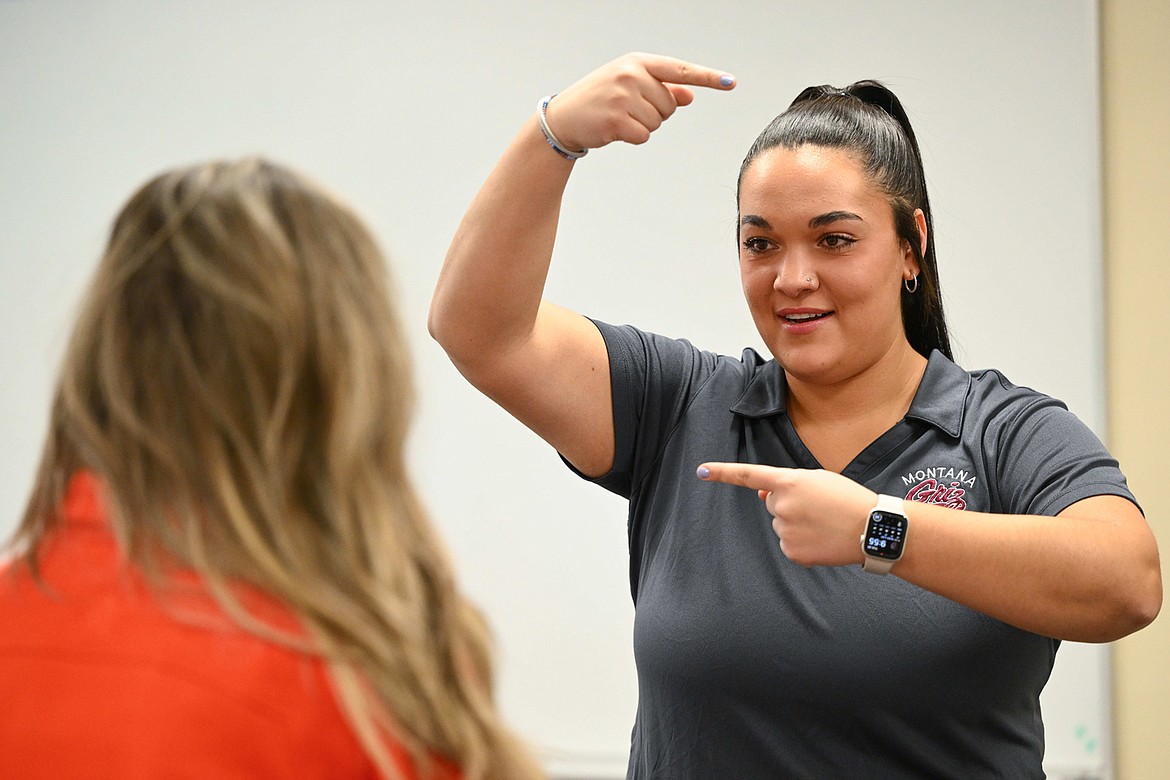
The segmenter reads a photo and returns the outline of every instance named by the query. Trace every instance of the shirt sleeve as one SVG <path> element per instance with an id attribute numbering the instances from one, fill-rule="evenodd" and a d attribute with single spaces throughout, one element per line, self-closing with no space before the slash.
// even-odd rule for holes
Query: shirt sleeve
<path id="1" fill-rule="evenodd" d="M 1002 424 L 989 426 L 985 447 L 994 454 L 997 492 L 996 503 L 1002 512 L 1054 516 L 1079 500 L 1100 495 L 1116 495 L 1137 503 L 1118 464 L 1098 437 L 1060 401 L 1024 388 L 1012 388 L 1013 402 L 1005 411 Z"/>
<path id="2" fill-rule="evenodd" d="M 713 354 L 701 351 L 688 342 L 645 332 L 628 325 L 616 326 L 594 320 L 605 341 L 609 357 L 615 438 L 614 464 L 608 473 L 591 481 L 628 499 L 660 453 L 664 444 L 681 419 L 690 401 L 714 372 L 718 358 Z"/>

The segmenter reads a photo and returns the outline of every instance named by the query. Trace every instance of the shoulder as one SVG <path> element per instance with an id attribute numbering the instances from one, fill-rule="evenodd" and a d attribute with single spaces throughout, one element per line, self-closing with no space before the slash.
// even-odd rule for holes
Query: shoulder
<path id="1" fill-rule="evenodd" d="M 1116 460 L 1097 434 L 1060 400 L 1029 387 L 1014 384 L 1000 371 L 989 369 L 971 372 L 971 389 L 965 408 L 964 438 L 980 450 L 995 476 L 998 499 L 1005 512 L 1054 515 L 1078 500 L 1099 495 L 1118 495 L 1136 503 Z"/>
<path id="2" fill-rule="evenodd" d="M 1051 438 L 1053 444 L 1064 441 L 1070 444 L 1083 438 L 1096 441 L 1096 437 L 1062 400 L 1030 387 L 1015 384 L 1000 371 L 993 368 L 969 372 L 972 378 L 970 391 L 965 405 L 967 414 L 974 429 L 986 431 L 987 437 L 994 436 L 1002 442 L 1013 441 L 1031 441 L 1034 437 Z"/>
<path id="3" fill-rule="evenodd" d="M 1022 424 L 1028 420 L 1049 417 L 1076 420 L 1063 402 L 1045 393 L 1012 382 L 1002 371 L 992 368 L 965 370 L 937 351 L 932 354 L 909 416 L 924 418 L 960 438 L 985 437 L 989 433 Z"/>
<path id="4" fill-rule="evenodd" d="M 971 378 L 971 386 L 974 391 L 972 399 L 979 400 L 1009 399 L 1017 403 L 1031 401 L 1051 402 L 1063 406 L 1063 403 L 1047 394 L 1027 386 L 1017 384 L 1011 381 L 1001 370 L 994 368 L 986 368 L 965 371 Z"/>
<path id="5" fill-rule="evenodd" d="M 717 370 L 745 375 L 753 375 L 769 362 L 752 348 L 744 348 L 739 358 L 698 347 L 688 339 L 664 335 L 628 324 L 614 325 L 596 319 L 592 320 L 600 332 L 609 352 L 611 364 L 629 362 L 640 366 L 665 368 L 673 366 L 677 369 L 686 367 L 692 370 L 712 372 Z"/>

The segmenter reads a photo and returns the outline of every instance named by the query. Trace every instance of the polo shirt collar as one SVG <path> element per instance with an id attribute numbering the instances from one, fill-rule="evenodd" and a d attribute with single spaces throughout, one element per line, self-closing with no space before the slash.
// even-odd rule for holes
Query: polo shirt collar
<path id="1" fill-rule="evenodd" d="M 967 396 L 971 380 L 970 374 L 935 349 L 929 357 L 924 375 L 906 416 L 931 424 L 955 439 L 961 435 Z M 729 408 L 733 413 L 750 418 L 760 418 L 786 414 L 787 385 L 783 370 L 774 359 L 761 364 L 741 395 Z"/>

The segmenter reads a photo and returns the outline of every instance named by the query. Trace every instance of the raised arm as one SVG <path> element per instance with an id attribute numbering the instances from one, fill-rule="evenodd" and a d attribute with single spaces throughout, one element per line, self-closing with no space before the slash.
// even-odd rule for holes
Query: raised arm
<path id="1" fill-rule="evenodd" d="M 585 318 L 542 300 L 564 192 L 574 163 L 550 147 L 534 112 L 508 147 L 466 213 L 449 248 L 433 298 L 428 322 L 431 335 L 440 343 L 462 375 L 553 446 L 585 474 L 597 476 L 612 466 L 614 442 L 608 357 L 599 331 Z M 548 105 L 545 117 L 553 136 L 568 150 L 590 150 L 618 141 L 641 144 L 680 106 L 688 105 L 695 98 L 690 86 L 731 89 L 735 81 L 721 72 L 664 56 L 632 53 L 607 64 L 558 94 Z"/>

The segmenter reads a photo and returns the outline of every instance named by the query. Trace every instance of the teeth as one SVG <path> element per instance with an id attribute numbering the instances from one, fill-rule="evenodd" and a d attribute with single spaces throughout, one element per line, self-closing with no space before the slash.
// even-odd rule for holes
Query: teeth
<path id="1" fill-rule="evenodd" d="M 791 321 L 805 321 L 815 319 L 824 315 L 811 312 L 806 314 L 797 314 L 789 315 L 785 318 Z"/>

